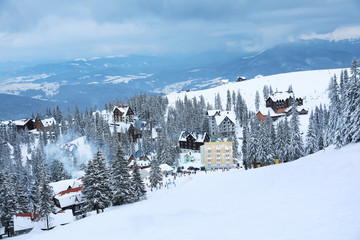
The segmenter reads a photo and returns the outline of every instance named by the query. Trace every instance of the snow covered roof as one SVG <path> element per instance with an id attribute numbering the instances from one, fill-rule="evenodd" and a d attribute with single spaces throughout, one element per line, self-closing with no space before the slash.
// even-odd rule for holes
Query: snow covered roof
<path id="1" fill-rule="evenodd" d="M 286 91 L 284 92 L 277 92 L 272 96 L 269 97 L 275 102 L 281 100 L 285 100 L 289 98 L 294 96 L 293 92 L 290 92 L 290 93 Z"/>
<path id="2" fill-rule="evenodd" d="M 78 204 L 82 202 L 82 196 L 81 191 L 83 187 L 84 186 L 80 186 L 80 187 L 70 189 L 62 191 L 55 195 L 54 198 L 56 198 L 59 202 L 61 208 Z"/>
<path id="3" fill-rule="evenodd" d="M 204 142 L 205 138 L 207 134 L 206 132 L 204 133 L 194 132 L 182 131 L 179 138 L 179 141 L 186 141 L 187 137 L 191 135 L 195 140 L 195 142 Z"/>
<path id="4" fill-rule="evenodd" d="M 49 118 L 42 120 L 41 121 L 44 126 L 44 127 L 48 127 L 52 126 L 56 124 L 56 120 L 52 117 L 50 118 Z"/>
<path id="5" fill-rule="evenodd" d="M 115 106 L 113 112 L 117 109 L 124 115 L 127 115 L 128 109 L 129 111 L 129 106 L 124 106 L 126 105 L 122 106 Z"/>
<path id="6" fill-rule="evenodd" d="M 28 122 L 33 120 L 31 119 L 22 119 L 20 120 L 16 120 L 11 122 L 17 126 L 23 126 Z"/>
<path id="7" fill-rule="evenodd" d="M 259 109 L 259 111 L 262 115 L 267 116 L 269 112 L 270 114 L 270 116 L 273 117 L 278 117 L 283 116 L 286 114 L 284 113 L 278 113 L 274 112 L 274 110 L 270 107 L 263 107 Z"/>
<path id="8" fill-rule="evenodd" d="M 160 167 L 161 171 L 173 171 L 174 169 L 167 164 L 162 164 L 158 167 Z"/>
<path id="9" fill-rule="evenodd" d="M 208 110 L 207 113 L 208 116 L 211 116 L 220 115 L 221 110 Z"/>
<path id="10" fill-rule="evenodd" d="M 68 190 L 70 188 L 77 188 L 81 186 L 82 186 L 82 178 L 78 178 L 76 179 L 72 179 L 64 180 L 56 182 L 54 182 L 50 183 L 53 189 L 54 195 L 59 194 L 60 192 Z"/>
<path id="11" fill-rule="evenodd" d="M 17 231 L 33 228 L 34 224 L 33 222 L 37 219 L 38 215 L 39 214 L 28 212 L 30 213 L 26 213 L 18 214 L 14 215 L 13 219 L 14 223 L 14 230 Z"/>
<path id="12" fill-rule="evenodd" d="M 220 114 L 221 115 L 215 116 L 216 124 L 219 125 L 223 122 L 226 117 L 235 124 L 236 122 L 236 116 L 234 111 L 221 111 Z"/>
<path id="13" fill-rule="evenodd" d="M 139 167 L 145 167 L 150 166 L 151 162 L 150 160 L 137 160 L 136 162 Z M 132 167 L 134 164 L 134 160 L 133 160 L 127 165 L 130 167 Z"/>

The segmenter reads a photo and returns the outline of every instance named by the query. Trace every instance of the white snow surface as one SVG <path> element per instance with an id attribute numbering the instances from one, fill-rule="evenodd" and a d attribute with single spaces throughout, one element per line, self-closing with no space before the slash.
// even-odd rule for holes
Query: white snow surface
<path id="1" fill-rule="evenodd" d="M 84 239 L 130 239 L 135 240 L 182 239 L 209 239 L 296 240 L 317 240 L 321 239 L 332 240 L 340 240 L 360 239 L 360 192 L 358 188 L 360 177 L 359 171 L 360 167 L 359 155 L 360 151 L 360 143 L 348 145 L 339 150 L 329 148 L 290 163 L 274 165 L 246 171 L 240 170 L 233 170 L 226 172 L 199 172 L 195 175 L 187 175 L 176 179 L 176 187 L 166 188 L 148 193 L 148 200 L 132 204 L 109 208 L 103 213 L 91 216 L 73 223 L 45 232 L 35 231 L 13 239 L 43 240 Z"/>

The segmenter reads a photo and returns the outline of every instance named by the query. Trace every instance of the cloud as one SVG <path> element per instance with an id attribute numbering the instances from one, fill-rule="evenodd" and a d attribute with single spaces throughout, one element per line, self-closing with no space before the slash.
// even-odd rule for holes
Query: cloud
<path id="1" fill-rule="evenodd" d="M 301 35 L 300 38 L 305 40 L 314 39 L 321 39 L 325 40 L 338 41 L 346 39 L 356 39 L 360 38 L 360 26 L 350 26 L 348 27 L 344 27 L 336 29 L 332 32 L 331 33 L 321 34 L 313 33 L 306 35 Z"/>
<path id="2" fill-rule="evenodd" d="M 237 51 L 241 53 L 251 51 L 259 51 L 277 44 L 294 39 L 330 33 L 348 26 L 358 26 L 357 22 L 360 5 L 356 0 L 327 0 L 313 1 L 307 0 L 297 1 L 275 0 L 271 1 L 263 0 L 181 0 L 109 0 L 99 1 L 95 0 L 59 1 L 37 0 L 0 0 L 0 61 L 14 60 L 61 59 L 126 54 L 156 54 L 197 52 L 215 50 Z"/>

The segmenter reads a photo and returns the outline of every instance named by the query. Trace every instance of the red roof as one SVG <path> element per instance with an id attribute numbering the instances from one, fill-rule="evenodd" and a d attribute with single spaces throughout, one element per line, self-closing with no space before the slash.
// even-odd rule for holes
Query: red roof
<path id="1" fill-rule="evenodd" d="M 17 214 L 14 216 L 19 217 L 30 217 L 32 221 L 36 220 L 37 219 L 39 215 L 37 213 L 33 212 L 28 212 L 26 213 Z"/>
<path id="2" fill-rule="evenodd" d="M 74 188 L 73 188 L 59 192 L 57 195 L 63 196 L 63 195 L 74 192 L 78 192 L 82 190 L 83 186 L 78 187 Z"/>

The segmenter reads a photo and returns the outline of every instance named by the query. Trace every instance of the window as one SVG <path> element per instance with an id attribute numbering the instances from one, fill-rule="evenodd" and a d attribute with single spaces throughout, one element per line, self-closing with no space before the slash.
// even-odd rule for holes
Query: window
<path id="1" fill-rule="evenodd" d="M 226 149 L 227 154 L 229 151 L 229 149 Z"/>
<path id="2" fill-rule="evenodd" d="M 220 149 L 215 150 L 219 153 L 220 153 Z"/>
<path id="3" fill-rule="evenodd" d="M 211 158 L 211 154 L 208 154 L 208 158 Z"/>

